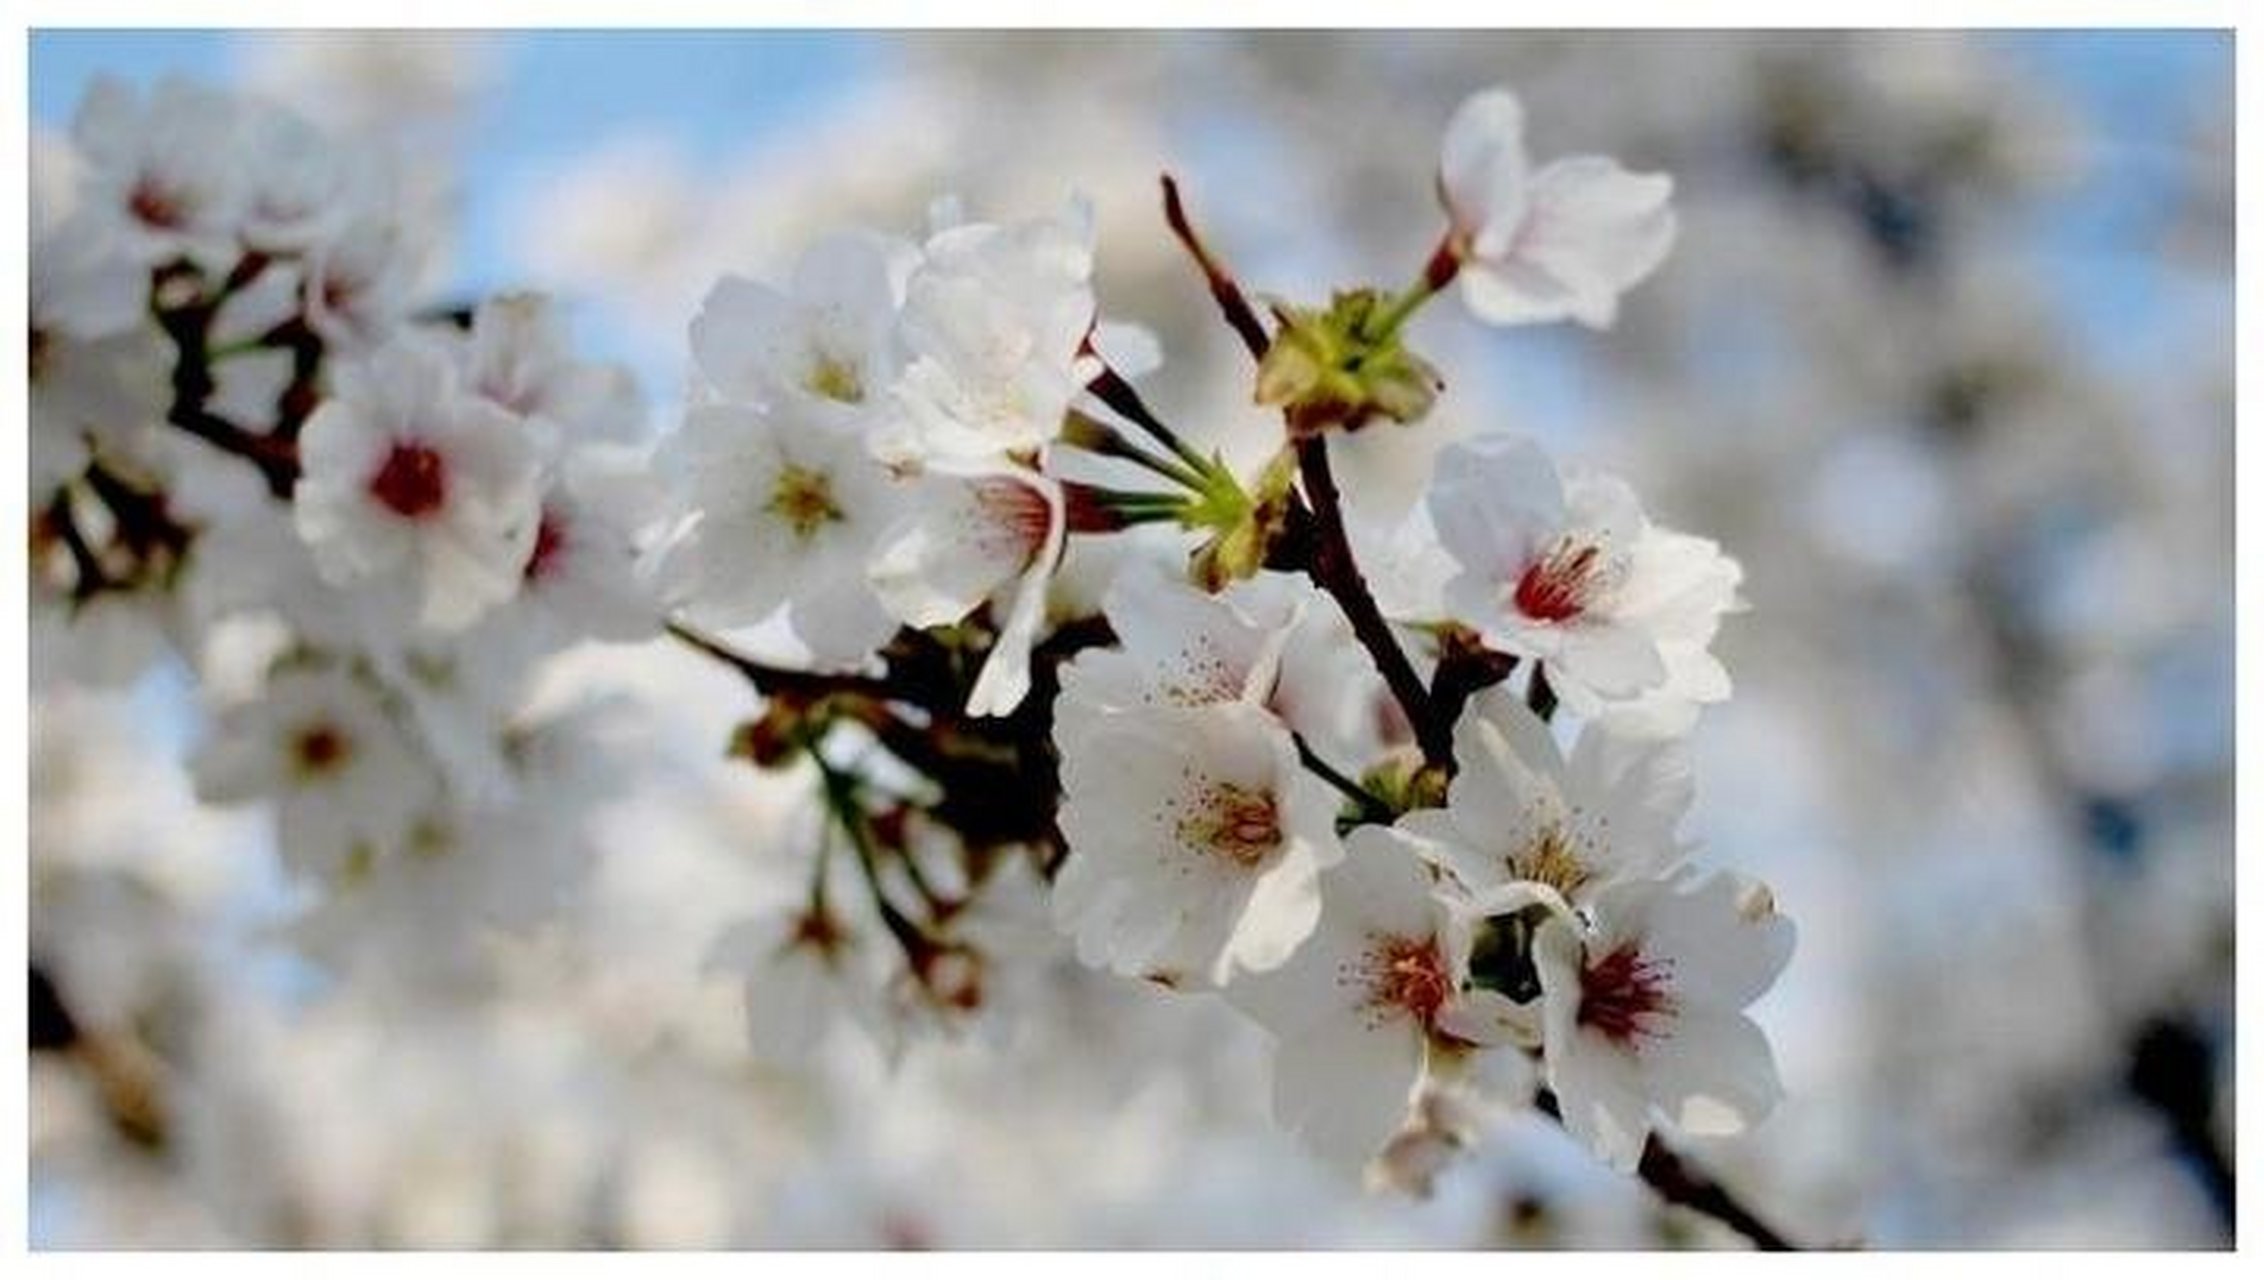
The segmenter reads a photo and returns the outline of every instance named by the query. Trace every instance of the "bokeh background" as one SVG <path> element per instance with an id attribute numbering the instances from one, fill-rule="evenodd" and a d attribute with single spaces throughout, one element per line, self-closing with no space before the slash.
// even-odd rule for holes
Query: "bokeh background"
<path id="1" fill-rule="evenodd" d="M 445 296 L 532 285 L 564 295 L 588 346 L 632 365 L 664 430 L 679 404 L 686 321 L 718 274 L 776 275 L 818 233 L 853 221 L 913 232 L 938 193 L 1001 216 L 1051 210 L 1074 188 L 1097 204 L 1103 310 L 1154 328 L 1168 357 L 1151 398 L 1229 449 L 1262 439 L 1242 361 L 1157 216 L 1156 174 L 1177 172 L 1207 233 L 1255 289 L 1295 297 L 1412 275 L 1438 232 L 1429 175 L 1442 123 L 1469 90 L 1506 82 L 1526 97 L 1537 156 L 1599 149 L 1676 175 L 1682 241 L 1611 331 L 1486 331 L 1441 304 L 1414 331 L 1451 386 L 1431 423 L 1362 437 L 1352 501 L 1380 516 L 1409 501 L 1437 445 L 1465 431 L 1516 430 L 1633 478 L 1661 520 L 1718 538 L 1746 564 L 1751 607 L 1720 640 L 1739 692 L 1699 727 L 1697 834 L 1712 857 L 1767 877 L 1803 935 L 1791 970 L 1756 1010 L 1775 1042 L 1790 1101 L 1754 1134 L 1701 1148 L 1720 1175 L 1799 1237 L 1874 1245 L 2215 1247 L 2230 1242 L 2233 1111 L 2233 58 L 2229 33 L 570 33 L 462 35 L 33 33 L 31 120 L 61 130 L 91 76 L 183 74 L 269 93 L 375 145 L 404 145 L 458 211 Z M 122 689 L 35 672 L 30 836 L 33 960 L 59 1000 L 151 1084 L 157 1131 L 123 1114 L 79 1052 L 34 1052 L 29 1135 L 34 1246 L 1678 1245 L 1722 1239 L 1604 1171 L 1538 1121 L 1504 1122 L 1418 1202 L 1335 1184 L 1268 1127 L 1260 1035 L 1219 1008 L 1047 965 L 1011 1035 L 919 1044 L 893 1066 L 846 1042 L 805 1077 L 750 1066 L 731 984 L 702 975 L 703 952 L 726 923 L 793 889 L 800 865 L 776 790 L 717 752 L 749 696 L 730 676 L 658 646 L 570 658 L 553 677 L 637 699 L 648 736 L 632 798 L 606 810 L 598 875 L 563 921 L 501 950 L 481 983 L 414 984 L 308 962 L 258 817 L 199 808 L 178 764 L 200 719 L 189 674 L 163 665 Z"/>

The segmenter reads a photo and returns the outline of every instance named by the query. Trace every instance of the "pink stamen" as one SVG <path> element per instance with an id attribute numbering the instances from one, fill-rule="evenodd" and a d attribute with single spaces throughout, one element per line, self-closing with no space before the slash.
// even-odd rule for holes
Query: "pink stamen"
<path id="1" fill-rule="evenodd" d="M 1526 568 L 1515 586 L 1514 603 L 1519 612 L 1538 621 L 1563 622 L 1579 616 L 1591 603 L 1605 566 L 1600 548 L 1592 544 L 1576 544 L 1567 540 L 1560 542 Z"/>
<path id="2" fill-rule="evenodd" d="M 1632 944 L 1624 945 L 1585 967 L 1581 976 L 1581 1001 L 1576 1020 L 1581 1026 L 1592 1027 L 1617 1044 L 1630 1047 L 1638 1038 L 1664 1036 L 1664 1023 L 1671 1017 L 1675 1006 L 1668 986 L 1669 964 L 1644 957 Z"/>

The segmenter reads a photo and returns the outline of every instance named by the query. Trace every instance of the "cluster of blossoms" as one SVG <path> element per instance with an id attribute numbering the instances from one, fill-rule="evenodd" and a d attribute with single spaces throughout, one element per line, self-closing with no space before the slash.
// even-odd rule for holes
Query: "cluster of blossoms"
<path id="1" fill-rule="evenodd" d="M 1513 96 L 1482 92 L 1450 124 L 1437 177 L 1449 226 L 1414 285 L 1255 312 L 1165 186 L 1168 218 L 1255 361 L 1255 399 L 1282 410 L 1279 448 L 1249 476 L 1185 443 L 1133 386 L 1161 362 L 1144 332 L 1098 318 L 1091 211 L 982 223 L 939 201 L 921 240 L 851 231 L 812 247 L 782 287 L 726 278 L 690 325 L 694 375 L 682 426 L 653 444 L 626 376 L 573 355 L 555 309 L 530 295 L 419 310 L 432 237 L 383 172 L 281 108 L 168 83 L 144 99 L 105 83 L 35 167 L 32 308 L 35 604 L 68 639 L 112 628 L 165 639 L 199 667 L 220 704 L 191 768 L 205 799 L 270 803 L 282 859 L 314 889 L 308 941 L 422 959 L 544 913 L 587 867 L 586 816 L 608 789 L 606 706 L 529 712 L 531 676 L 569 646 L 671 636 L 742 671 L 766 700 L 730 748 L 757 765 L 807 774 L 818 831 L 807 899 L 720 939 L 714 962 L 743 976 L 756 1046 L 791 1057 L 840 1014 L 893 1040 L 913 1016 L 959 1026 L 1056 935 L 1086 964 L 1179 991 L 1214 991 L 1277 1037 L 1276 1113 L 1318 1152 L 1350 1166 L 1420 1162 L 1448 1091 L 1512 1079 L 1612 1165 L 1635 1169 L 1657 1124 L 1731 1132 L 1766 1112 L 1779 1089 L 1767 1042 L 1744 1011 L 1786 963 L 1792 932 L 1757 883 L 1691 869 L 1677 829 L 1692 794 L 1682 735 L 1729 684 L 1709 649 L 1741 576 L 1713 542 L 1653 526 L 1628 486 L 1498 435 L 1445 450 L 1423 503 L 1382 550 L 1350 535 L 1328 456 L 1332 439 L 1421 421 L 1436 404 L 1439 376 L 1403 342 L 1406 321 L 1452 282 L 1486 322 L 1611 324 L 1620 295 L 1661 264 L 1675 236 L 1669 182 L 1594 156 L 1530 165 Z M 136 672 L 155 646 L 127 652 L 110 675 Z M 1380 603 L 1360 562 L 1393 572 Z"/>
<path id="2" fill-rule="evenodd" d="M 167 80 L 145 96 L 105 80 L 89 91 L 68 138 L 43 139 L 34 154 L 31 440 L 35 625 L 47 628 L 39 678 L 132 679 L 169 646 L 199 668 L 217 706 L 190 766 L 206 800 L 272 804 L 280 857 L 316 891 L 304 937 L 348 951 L 373 943 L 422 960 L 460 954 L 482 925 L 538 920 L 571 889 L 593 851 L 579 823 L 606 791 L 607 708 L 592 704 L 528 715 L 530 677 L 540 660 L 584 640 L 629 641 L 658 635 L 664 613 L 650 555 L 662 530 L 637 393 L 623 371 L 574 359 L 555 307 L 537 296 L 503 295 L 461 312 L 418 306 L 438 237 L 382 155 L 343 143 L 278 105 Z"/>
<path id="3" fill-rule="evenodd" d="M 1661 1118 L 1690 1132 L 1732 1132 L 1767 1112 L 1779 1090 L 1768 1044 L 1745 1012 L 1788 959 L 1792 930 L 1756 882 L 1692 868 L 1677 830 L 1693 792 L 1683 735 L 1730 687 L 1710 648 L 1741 574 L 1713 542 L 1653 525 L 1623 481 L 1556 463 L 1531 442 L 1487 434 L 1442 452 L 1422 507 L 1369 553 L 1393 570 L 1385 608 L 1366 587 L 1327 461 L 1330 437 L 1428 414 L 1439 379 L 1401 340 L 1406 318 L 1452 281 L 1482 320 L 1610 325 L 1620 294 L 1662 263 L 1674 236 L 1670 181 L 1591 156 L 1530 164 L 1516 98 L 1495 90 L 1473 97 L 1449 127 L 1438 178 L 1450 225 L 1420 280 L 1403 294 L 1349 290 L 1322 308 L 1276 303 L 1270 332 L 1167 194 L 1169 217 L 1257 361 L 1256 398 L 1284 411 L 1279 453 L 1249 478 L 1192 449 L 1147 407 L 1097 323 L 1085 216 L 969 226 L 943 214 L 924 245 L 859 231 L 818 245 L 783 289 L 725 279 L 691 328 L 702 383 L 676 448 L 689 508 L 687 613 L 715 628 L 785 622 L 813 664 L 791 672 L 740 659 L 772 703 L 741 743 L 761 763 L 811 758 L 916 990 L 972 1007 L 988 966 L 960 925 L 989 868 L 1020 857 L 1050 881 L 1047 913 L 1086 964 L 1182 991 L 1212 990 L 1277 1036 L 1276 1114 L 1319 1152 L 1356 1169 L 1387 1153 L 1408 1164 L 1439 1111 L 1424 1100 L 1472 1081 L 1537 1081 L 1569 1130 L 1615 1166 L 1634 1169 Z M 779 1013 L 778 992 L 820 989 L 866 1010 L 888 966 L 831 897 L 822 860 L 806 906 L 732 936 L 759 1044 L 806 1041 L 811 1021 Z M 918 823 L 953 828 L 977 870 L 938 893 Z M 1109 545 L 1099 596 L 1047 582 L 1092 547 Z M 867 788 L 848 759 L 913 777 Z M 1580 722 L 1568 748 L 1552 723 L 1559 705 Z"/>

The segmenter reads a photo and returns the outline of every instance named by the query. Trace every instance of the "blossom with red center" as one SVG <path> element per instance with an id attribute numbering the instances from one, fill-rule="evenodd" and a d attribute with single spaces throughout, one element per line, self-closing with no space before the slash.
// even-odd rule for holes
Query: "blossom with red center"
<path id="1" fill-rule="evenodd" d="M 1600 546 L 1565 539 L 1528 565 L 1518 577 L 1512 594 L 1515 607 L 1530 618 L 1546 622 L 1564 622 L 1579 616 L 1599 594 L 1605 576 L 1601 571 L 1608 563 Z"/>
<path id="2" fill-rule="evenodd" d="M 1532 950 L 1541 985 L 1544 1077 L 1557 1098 L 1566 1129 L 1615 1167 L 1633 1169 L 1658 1116 L 1691 1133 L 1735 1133 L 1768 1113 L 1782 1093 L 1766 1036 L 1743 1010 L 1771 985 L 1789 957 L 1794 932 L 1757 883 L 1719 872 L 1713 876 L 1625 882 L 1603 889 L 1587 906 L 1588 919 L 1554 915 L 1536 932 Z"/>
<path id="3" fill-rule="evenodd" d="M 438 791 L 439 777 L 397 717 L 380 688 L 356 668 L 296 661 L 273 670 L 257 698 L 224 708 L 191 757 L 190 766 L 199 798 L 218 803 L 262 802 L 274 806 L 278 850 L 292 869 L 331 880 L 408 848 L 413 827 Z"/>
<path id="4" fill-rule="evenodd" d="M 1272 971 L 1239 977 L 1221 993 L 1232 1004 L 1275 1034 L 1274 1105 L 1277 1120 L 1325 1158 L 1356 1168 L 1379 1154 L 1407 1119 L 1435 1047 L 1458 1054 L 1476 1045 L 1500 1043 L 1492 1027 L 1494 993 L 1465 990 L 1473 938 L 1471 918 L 1414 844 L 1392 829 L 1364 825 L 1346 837 L 1346 858 L 1321 876 L 1321 921 L 1288 961 Z"/>
<path id="5" fill-rule="evenodd" d="M 400 330 L 413 304 L 424 251 L 424 231 L 400 219 L 389 210 L 353 208 L 353 215 L 307 251 L 301 292 L 308 324 L 335 351 L 362 352 L 384 342 Z"/>
<path id="6" fill-rule="evenodd" d="M 81 101 L 71 129 L 72 146 L 85 164 L 84 190 L 88 206 L 114 230 L 128 254 L 146 265 L 187 256 L 208 267 L 223 268 L 238 249 L 236 231 L 249 196 L 236 142 L 249 107 L 229 95 L 169 76 L 144 93 L 108 76 L 98 78 Z"/>
<path id="7" fill-rule="evenodd" d="M 505 670 L 583 639 L 628 641 L 656 634 L 663 610 L 648 548 L 658 536 L 662 495 L 645 449 L 595 442 L 569 450 L 551 466 L 517 596 L 483 623 L 478 641 L 507 655 L 497 664 Z"/>
<path id="8" fill-rule="evenodd" d="M 405 334 L 363 359 L 339 365 L 335 393 L 310 416 L 300 437 L 301 476 L 294 494 L 293 520 L 326 582 L 339 587 L 393 585 L 408 595 L 418 627 L 456 632 L 519 591 L 539 525 L 539 455 L 521 422 L 466 389 L 445 347 L 421 335 Z"/>
<path id="9" fill-rule="evenodd" d="M 1712 543 L 1652 526 L 1630 488 L 1614 477 L 1557 465 L 1531 441 L 1485 435 L 1440 452 L 1427 504 L 1439 547 L 1455 567 L 1440 593 L 1441 609 L 1493 649 L 1539 663 L 1566 704 L 1585 717 L 1642 705 L 1660 736 L 1685 728 L 1697 705 L 1727 697 L 1728 679 L 1707 651 L 1722 615 L 1735 606 L 1740 569 Z"/>
<path id="10" fill-rule="evenodd" d="M 1452 222 L 1451 237 L 1464 299 L 1475 316 L 1494 325 L 1574 320 L 1592 328 L 1607 328 L 1614 322 L 1619 296 L 1654 271 L 1667 256 L 1676 235 L 1676 217 L 1670 206 L 1673 184 L 1667 175 L 1629 172 L 1611 158 L 1593 155 L 1566 157 L 1533 168 L 1523 146 L 1524 116 L 1517 98 L 1506 89 L 1494 88 L 1472 95 L 1453 116 L 1442 145 L 1438 187 Z"/>

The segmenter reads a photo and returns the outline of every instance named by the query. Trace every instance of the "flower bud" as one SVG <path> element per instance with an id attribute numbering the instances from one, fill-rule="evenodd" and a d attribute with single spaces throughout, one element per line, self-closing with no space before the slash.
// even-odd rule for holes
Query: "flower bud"
<path id="1" fill-rule="evenodd" d="M 1424 417 L 1443 385 L 1433 366 L 1403 346 L 1399 322 L 1403 317 L 1386 294 L 1371 288 L 1338 292 L 1327 309 L 1304 308 L 1278 302 L 1271 305 L 1280 328 L 1260 364 L 1255 392 L 1258 403 L 1283 405 L 1294 434 L 1310 434 L 1333 426 L 1355 431 L 1379 416 L 1405 424 Z"/>
<path id="2" fill-rule="evenodd" d="M 1295 451 L 1285 448 L 1276 454 L 1259 478 L 1255 490 L 1232 515 L 1216 522 L 1217 532 L 1193 553 L 1190 563 L 1191 577 L 1207 592 L 1215 593 L 1235 581 L 1249 578 L 1265 565 L 1271 549 L 1287 527 L 1296 472 Z"/>

